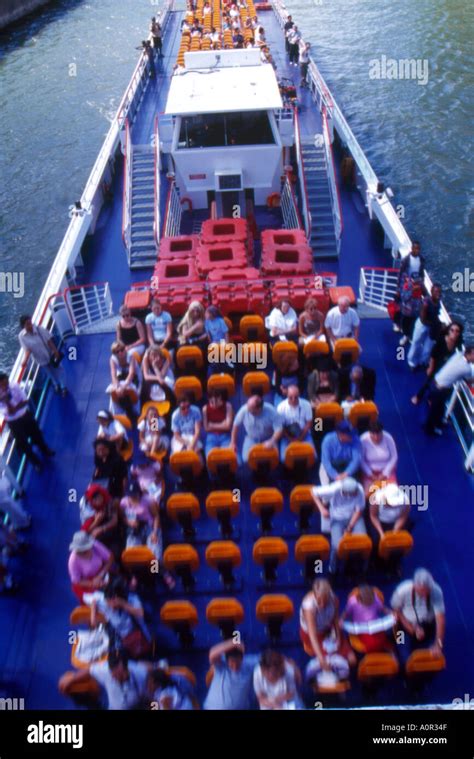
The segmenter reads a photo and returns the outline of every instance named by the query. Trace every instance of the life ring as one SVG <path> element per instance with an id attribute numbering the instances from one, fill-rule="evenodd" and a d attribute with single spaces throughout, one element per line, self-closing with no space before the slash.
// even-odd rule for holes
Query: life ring
<path id="1" fill-rule="evenodd" d="M 184 197 L 180 199 L 180 204 L 183 205 L 186 201 L 188 204 L 188 210 L 191 211 L 193 210 L 193 206 L 192 201 L 189 197 Z"/>
<path id="2" fill-rule="evenodd" d="M 281 197 L 279 193 L 276 192 L 271 194 L 267 197 L 267 206 L 270 208 L 279 207 L 281 203 Z"/>

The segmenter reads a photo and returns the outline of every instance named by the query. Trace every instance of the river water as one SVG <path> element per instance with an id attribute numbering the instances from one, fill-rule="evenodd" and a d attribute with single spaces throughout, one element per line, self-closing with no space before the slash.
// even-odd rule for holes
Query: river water
<path id="1" fill-rule="evenodd" d="M 384 4 L 376 0 L 288 0 L 287 5 L 307 40 L 312 43 L 313 54 L 377 174 L 393 191 L 410 236 L 421 240 L 430 271 L 446 287 L 445 301 L 452 312 L 471 322 L 470 333 L 474 333 L 473 292 L 452 292 L 453 274 L 474 266 L 472 251 L 473 196 L 470 139 L 472 132 L 472 90 L 468 85 L 472 67 L 473 9 L 468 0 L 401 0 Z M 4 34 L 0 41 L 0 220 L 1 228 L 0 271 L 24 273 L 24 293 L 0 293 L 0 369 L 9 369 L 17 352 L 18 315 L 33 310 L 67 225 L 69 204 L 78 199 L 137 60 L 137 48 L 157 7 L 148 0 L 61 0 Z M 418 79 L 390 78 L 390 60 L 413 59 L 418 62 Z"/>

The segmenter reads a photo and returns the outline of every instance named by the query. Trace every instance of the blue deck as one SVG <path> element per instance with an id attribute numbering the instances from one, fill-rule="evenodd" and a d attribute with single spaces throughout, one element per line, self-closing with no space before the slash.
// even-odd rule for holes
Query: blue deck
<path id="1" fill-rule="evenodd" d="M 34 519 L 27 559 L 15 561 L 22 588 L 14 598 L 0 598 L 0 695 L 24 697 L 26 708 L 71 708 L 71 703 L 58 694 L 56 684 L 60 675 L 70 667 L 69 614 L 76 604 L 67 575 L 68 546 L 73 533 L 79 526 L 78 505 L 69 501 L 70 489 L 76 489 L 78 500 L 87 486 L 93 465 L 91 444 L 96 432 L 95 412 L 106 404 L 110 334 L 74 338 L 80 360 L 66 363 L 70 395 L 64 400 L 50 394 L 41 420 L 47 442 L 59 453 L 40 476 L 29 469 L 26 480 L 26 505 Z M 399 482 L 429 487 L 428 511 L 414 513 L 414 551 L 404 563 L 405 578 L 418 566 L 429 567 L 444 590 L 447 610 L 446 656 L 449 667 L 428 686 L 421 699 L 424 703 L 447 703 L 469 691 L 474 681 L 474 597 L 467 560 L 474 541 L 472 512 L 474 481 L 463 469 L 461 450 L 451 428 L 442 439 L 428 440 L 420 428 L 422 410 L 414 410 L 408 399 L 420 383 L 420 375 L 411 375 L 395 355 L 396 339 L 387 320 L 363 320 L 361 334 L 362 362 L 377 371 L 377 403 L 385 428 L 392 433 L 399 447 Z M 152 614 L 158 637 L 158 653 L 174 664 L 188 664 L 198 676 L 198 696 L 203 697 L 208 648 L 219 640 L 218 632 L 205 622 L 205 606 L 212 597 L 223 594 L 216 574 L 205 565 L 204 546 L 219 535 L 216 524 L 205 517 L 204 501 L 207 490 L 199 493 L 203 515 L 197 525 L 197 547 L 201 561 L 195 592 L 189 595 L 198 610 L 200 620 L 192 653 L 181 654 L 172 637 L 157 622 L 161 603 L 169 597 L 183 598 L 178 586 L 170 597 L 160 587 L 155 598 L 147 598 L 147 611 Z M 133 280 L 146 279 L 146 272 L 130 273 L 121 239 L 122 171 L 115 178 L 113 201 L 103 211 L 94 237 L 89 241 L 83 279 L 89 282 L 109 280 L 116 308 Z M 321 269 L 337 271 L 340 283 L 357 287 L 360 265 L 389 265 L 388 255 L 381 247 L 380 237 L 351 192 L 342 190 L 344 237 L 340 262 L 321 262 Z M 250 484 L 248 478 L 237 483 L 243 492 L 235 539 L 242 551 L 243 563 L 236 575 L 245 579 L 235 590 L 245 609 L 245 619 L 240 629 L 249 651 L 261 651 L 266 642 L 263 627 L 255 620 L 255 602 L 264 591 L 259 573 L 252 561 L 252 545 L 260 531 L 249 507 Z M 149 85 L 132 133 L 133 142 L 143 144 L 151 139 L 155 114 L 163 110 L 167 86 L 178 48 L 180 14 L 173 14 L 166 36 L 164 66 L 157 82 Z M 274 522 L 273 535 L 281 535 L 289 544 L 290 560 L 280 570 L 277 588 L 291 597 L 297 611 L 306 587 L 292 550 L 298 531 L 287 500 L 292 483 L 279 474 L 275 483 L 285 495 L 284 511 Z M 264 13 L 262 19 L 280 75 L 298 78 L 286 63 L 281 33 L 273 13 Z M 298 640 L 298 617 L 297 612 L 284 633 L 283 647 L 303 668 L 307 661 Z M 304 92 L 300 117 L 303 137 L 319 130 L 319 113 L 311 107 L 309 94 Z M 380 692 L 376 703 L 409 703 L 401 677 Z M 380 587 L 388 600 L 394 586 L 375 573 L 368 578 Z M 166 544 L 182 540 L 179 529 L 164 522 Z M 348 695 L 347 705 L 364 703 L 356 684 Z M 347 599 L 348 588 L 339 593 L 342 603 Z M 240 395 L 233 400 L 236 409 L 243 400 Z M 314 533 L 320 529 L 314 516 Z"/>

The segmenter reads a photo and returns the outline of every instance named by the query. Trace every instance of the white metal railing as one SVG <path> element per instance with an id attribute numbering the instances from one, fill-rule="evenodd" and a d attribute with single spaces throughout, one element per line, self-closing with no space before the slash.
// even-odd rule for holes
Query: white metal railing
<path id="1" fill-rule="evenodd" d="M 289 229 L 301 229 L 302 225 L 292 185 L 290 179 L 287 175 L 283 184 L 281 195 L 281 208 L 284 224 L 284 228 Z"/>
<path id="2" fill-rule="evenodd" d="M 452 395 L 447 405 L 446 417 L 451 420 L 461 443 L 465 456 L 465 467 L 468 472 L 474 472 L 474 397 L 469 386 L 464 382 L 460 382 L 455 385 Z"/>
<path id="3" fill-rule="evenodd" d="M 312 220 L 309 205 L 307 185 L 304 167 L 304 162 L 301 147 L 301 142 L 299 122 L 298 112 L 296 108 L 294 110 L 295 134 L 295 141 L 296 157 L 298 170 L 299 182 L 301 194 L 301 204 L 304 222 L 305 233 L 308 240 L 310 239 L 312 226 Z"/>
<path id="4" fill-rule="evenodd" d="M 343 228 L 341 204 L 340 200 L 334 163 L 334 160 L 327 119 L 326 111 L 324 108 L 322 112 L 323 143 L 325 154 L 328 180 L 330 193 L 333 218 L 337 249 L 338 255 L 340 252 L 341 240 Z"/>
<path id="5" fill-rule="evenodd" d="M 165 216 L 163 232 L 163 236 L 166 237 L 176 236 L 180 234 L 182 213 L 182 207 L 180 197 L 174 180 L 173 178 L 170 182 L 165 212 Z"/>
<path id="6" fill-rule="evenodd" d="M 124 164 L 123 193 L 122 226 L 122 238 L 127 254 L 128 263 L 130 266 L 131 256 L 131 222 L 132 188 L 132 176 L 133 148 L 130 136 L 130 131 L 129 120 L 125 119 Z"/>
<path id="7" fill-rule="evenodd" d="M 160 148 L 158 116 L 155 117 L 154 142 L 154 232 L 155 242 L 158 250 L 159 244 L 159 239 L 161 222 L 160 211 L 160 173 L 161 169 Z"/>
<path id="8" fill-rule="evenodd" d="M 76 334 L 80 334 L 86 331 L 90 326 L 111 316 L 113 312 L 113 305 L 108 282 L 104 282 L 70 287 L 66 288 L 64 292 L 64 297 L 70 320 Z"/>
<path id="9" fill-rule="evenodd" d="M 386 311 L 388 303 L 394 299 L 398 289 L 398 270 L 394 268 L 368 267 L 362 267 L 360 271 L 359 292 L 359 297 L 360 301 L 382 311 Z"/>

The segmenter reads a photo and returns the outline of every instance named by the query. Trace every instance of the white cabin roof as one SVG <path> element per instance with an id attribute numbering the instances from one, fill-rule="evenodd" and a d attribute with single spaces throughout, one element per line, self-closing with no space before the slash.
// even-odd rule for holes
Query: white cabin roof
<path id="1" fill-rule="evenodd" d="M 194 67 L 189 67 L 186 58 L 186 68 L 177 70 L 172 77 L 165 112 L 167 114 L 178 115 L 259 110 L 271 110 L 284 107 L 273 67 L 267 63 L 260 63 L 256 65 L 221 65 L 217 68 L 212 68 L 207 60 L 201 59 L 206 66 L 198 68 L 196 64 L 198 60 L 198 53 L 188 54 L 193 56 Z M 245 51 L 231 51 L 236 53 Z M 202 57 L 207 53 L 201 53 Z"/>

